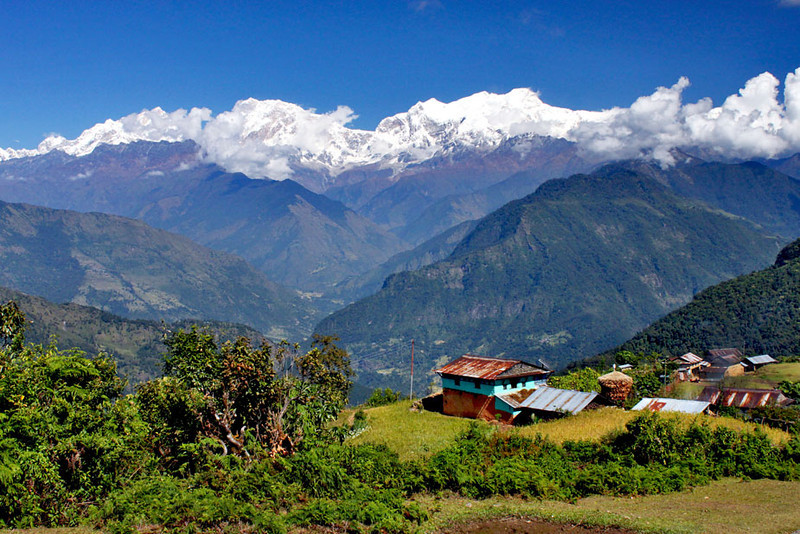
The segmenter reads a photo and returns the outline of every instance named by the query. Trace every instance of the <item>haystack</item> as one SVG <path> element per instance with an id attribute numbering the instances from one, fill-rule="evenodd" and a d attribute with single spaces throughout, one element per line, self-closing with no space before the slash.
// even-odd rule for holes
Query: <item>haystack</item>
<path id="1" fill-rule="evenodd" d="M 633 379 L 629 376 L 621 372 L 615 370 L 599 377 L 598 381 L 601 387 L 601 395 L 614 402 L 621 404 L 626 400 L 632 389 L 633 383 Z"/>

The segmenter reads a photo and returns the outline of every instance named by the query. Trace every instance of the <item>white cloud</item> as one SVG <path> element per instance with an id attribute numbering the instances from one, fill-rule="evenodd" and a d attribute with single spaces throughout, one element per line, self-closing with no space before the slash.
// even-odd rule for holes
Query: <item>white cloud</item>
<path id="1" fill-rule="evenodd" d="M 704 99 L 692 104 L 682 104 L 682 92 L 690 84 L 685 77 L 670 88 L 660 87 L 652 95 L 640 98 L 629 108 L 616 108 L 610 111 L 610 120 L 594 123 L 581 123 L 566 136 L 575 140 L 585 149 L 614 158 L 622 158 L 649 155 L 665 163 L 671 163 L 670 149 L 677 147 L 701 147 L 727 158 L 775 157 L 800 151 L 800 67 L 795 73 L 787 75 L 784 87 L 784 103 L 779 102 L 779 80 L 767 72 L 748 80 L 738 94 L 729 96 L 720 107 L 714 107 L 710 99 Z"/>

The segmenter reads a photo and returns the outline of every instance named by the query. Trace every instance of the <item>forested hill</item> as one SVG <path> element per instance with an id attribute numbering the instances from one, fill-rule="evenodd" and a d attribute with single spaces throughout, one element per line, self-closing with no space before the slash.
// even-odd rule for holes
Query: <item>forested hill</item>
<path id="1" fill-rule="evenodd" d="M 159 377 L 166 348 L 162 341 L 164 335 L 179 328 L 188 329 L 195 323 L 208 328 L 224 339 L 235 339 L 240 336 L 249 337 L 256 345 L 264 338 L 260 333 L 243 325 L 208 321 L 184 321 L 176 323 L 163 323 L 159 321 L 126 319 L 96 308 L 74 304 L 57 304 L 40 297 L 33 296 L 0 286 L 0 305 L 14 301 L 26 316 L 25 341 L 47 345 L 54 340 L 60 348 L 77 348 L 92 357 L 105 352 L 116 361 L 119 374 L 128 378 L 132 385 Z"/>
<path id="2" fill-rule="evenodd" d="M 128 318 L 174 321 L 185 319 L 214 320 L 245 323 L 273 338 L 302 339 L 309 331 L 315 313 L 308 301 L 301 298 L 297 293 L 272 282 L 240 257 L 208 249 L 184 237 L 151 227 L 139 221 L 100 213 L 82 213 L 0 201 L 0 285 L 57 302 L 71 302 L 97 307 Z"/>
<path id="3" fill-rule="evenodd" d="M 700 354 L 713 347 L 740 347 L 748 354 L 770 354 L 774 356 L 800 355 L 800 238 L 780 251 L 774 266 L 718 284 L 701 292 L 688 304 L 662 318 L 610 353 L 620 350 L 649 353 L 657 352 L 667 355 L 678 355 L 690 351 Z"/>
<path id="4" fill-rule="evenodd" d="M 363 380 L 365 371 L 383 371 L 377 379 L 391 380 L 390 369 L 399 367 L 397 359 L 376 354 L 377 350 L 407 343 L 413 338 L 428 369 L 438 360 L 468 352 L 497 356 L 505 355 L 535 360 L 541 357 L 557 368 L 619 343 L 656 318 L 689 301 L 696 292 L 715 283 L 767 265 L 780 248 L 776 239 L 764 235 L 750 222 L 677 195 L 651 178 L 625 170 L 609 173 L 607 168 L 602 175 L 580 175 L 544 183 L 536 193 L 509 204 L 483 219 L 446 260 L 415 271 L 390 276 L 381 291 L 326 318 L 315 331 L 340 336 L 354 354 Z"/>

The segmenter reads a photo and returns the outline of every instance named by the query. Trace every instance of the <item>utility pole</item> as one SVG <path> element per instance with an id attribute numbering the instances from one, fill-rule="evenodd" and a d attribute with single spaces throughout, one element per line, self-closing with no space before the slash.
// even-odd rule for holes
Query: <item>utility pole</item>
<path id="1" fill-rule="evenodd" d="M 409 399 L 413 399 L 414 372 L 414 341 L 412 338 L 411 343 L 411 377 L 410 394 Z"/>

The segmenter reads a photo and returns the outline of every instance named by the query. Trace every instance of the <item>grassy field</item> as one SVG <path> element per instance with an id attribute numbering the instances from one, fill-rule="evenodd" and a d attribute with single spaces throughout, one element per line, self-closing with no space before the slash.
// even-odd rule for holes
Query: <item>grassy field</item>
<path id="1" fill-rule="evenodd" d="M 470 420 L 429 412 L 410 412 L 410 401 L 402 401 L 394 404 L 365 410 L 369 427 L 350 442 L 355 443 L 382 443 L 398 453 L 403 461 L 428 456 L 440 450 L 453 440 L 457 434 L 468 427 Z M 533 437 L 540 434 L 558 443 L 569 440 L 589 439 L 597 440 L 611 432 L 620 431 L 637 413 L 613 408 L 586 411 L 563 419 L 514 428 L 492 425 L 502 431 L 518 432 L 524 436 Z M 703 415 L 667 414 L 687 425 L 696 420 L 714 426 L 722 425 L 737 430 L 754 430 L 758 425 L 726 417 L 712 417 Z M 789 434 L 779 430 L 766 427 L 762 428 L 776 444 L 789 440 Z"/>
<path id="2" fill-rule="evenodd" d="M 644 533 L 681 534 L 719 533 L 734 534 L 756 533 L 767 534 L 791 533 L 800 528 L 800 512 L 795 505 L 800 499 L 800 483 L 768 480 L 745 481 L 729 478 L 681 493 L 631 498 L 597 496 L 579 500 L 574 503 L 551 501 L 528 500 L 512 497 L 497 497 L 484 500 L 467 499 L 453 494 L 419 496 L 413 500 L 430 513 L 430 519 L 421 526 L 420 533 L 433 533 L 445 530 L 457 532 L 459 525 L 477 521 L 514 517 L 541 519 L 554 522 L 601 526 L 617 526 Z M 97 530 L 80 527 L 72 528 L 5 530 L 0 532 L 19 534 L 100 534 Z M 318 528 L 312 532 L 334 532 Z M 310 532 L 300 529 L 292 532 Z"/>
<path id="3" fill-rule="evenodd" d="M 800 499 L 800 483 L 762 480 L 744 482 L 737 479 L 725 479 L 685 492 L 654 496 L 626 498 L 601 496 L 582 499 L 574 503 L 528 500 L 507 497 L 482 500 L 473 500 L 451 495 L 441 497 L 427 496 L 418 501 L 431 511 L 431 518 L 422 528 L 427 532 L 435 532 L 468 522 L 513 516 L 545 519 L 560 522 L 590 525 L 612 525 L 650 533 L 724 533 L 729 534 L 752 533 L 775 534 L 793 532 L 800 528 L 800 512 L 794 504 Z"/>
<path id="4" fill-rule="evenodd" d="M 408 460 L 428 456 L 442 449 L 454 439 L 456 435 L 469 427 L 470 420 L 447 416 L 437 413 L 425 411 L 415 412 L 410 411 L 411 401 L 402 401 L 389 405 L 365 410 L 368 420 L 368 428 L 358 436 L 350 441 L 355 444 L 364 443 L 382 443 L 398 453 L 403 460 Z"/>
<path id="5" fill-rule="evenodd" d="M 781 363 L 764 366 L 753 373 L 749 373 L 743 376 L 726 378 L 723 385 L 729 387 L 734 387 L 764 389 L 768 389 L 777 388 L 780 383 L 785 380 L 795 382 L 800 381 L 800 362 L 795 362 L 791 363 Z"/>
<path id="6" fill-rule="evenodd" d="M 579 500 L 574 503 L 551 501 L 528 500 L 512 497 L 497 497 L 484 500 L 469 499 L 451 494 L 418 496 L 413 500 L 430 513 L 430 519 L 421 526 L 420 532 L 429 533 L 458 530 L 458 525 L 472 522 L 511 517 L 535 518 L 556 522 L 600 526 L 617 526 L 645 533 L 684 534 L 714 533 L 739 534 L 751 533 L 776 534 L 793 532 L 800 528 L 800 511 L 795 505 L 800 499 L 800 483 L 768 480 L 744 481 L 728 478 L 686 492 L 642 497 L 618 497 L 596 496 Z M 19 534 L 99 534 L 97 530 L 81 527 L 71 528 L 6 530 L 0 532 Z M 329 532 L 318 528 L 315 532 Z"/>

